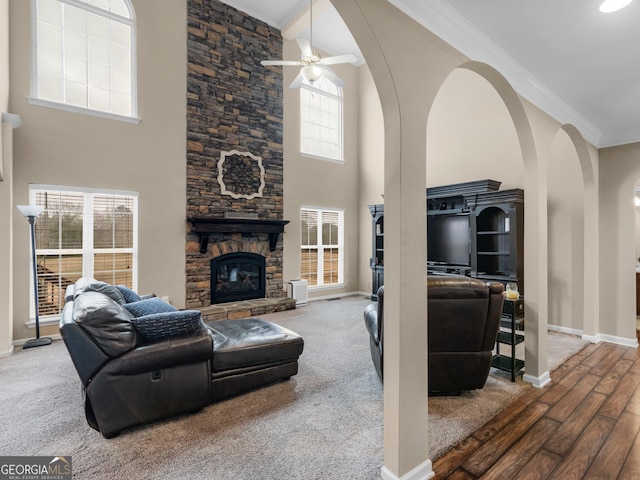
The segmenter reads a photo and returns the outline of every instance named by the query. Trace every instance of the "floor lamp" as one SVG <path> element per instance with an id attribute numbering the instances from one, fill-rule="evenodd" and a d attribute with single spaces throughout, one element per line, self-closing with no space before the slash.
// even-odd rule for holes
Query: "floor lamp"
<path id="1" fill-rule="evenodd" d="M 27 205 L 25 206 L 17 206 L 20 212 L 28 219 L 30 226 L 32 263 L 33 271 L 34 293 L 35 316 L 36 334 L 36 338 L 28 340 L 22 347 L 23 349 L 52 344 L 51 338 L 47 337 L 40 337 L 39 318 L 38 286 L 37 275 L 35 229 L 35 222 L 37 217 L 43 210 L 42 206 Z"/>

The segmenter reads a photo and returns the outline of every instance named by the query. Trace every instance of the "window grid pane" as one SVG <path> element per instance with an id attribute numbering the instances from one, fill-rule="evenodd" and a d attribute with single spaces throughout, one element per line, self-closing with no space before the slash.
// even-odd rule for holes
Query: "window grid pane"
<path id="1" fill-rule="evenodd" d="M 39 315 L 44 316 L 59 315 L 64 305 L 64 299 L 66 288 L 82 277 L 82 255 L 66 255 L 61 253 L 53 255 L 37 255 L 38 296 L 39 310 Z"/>
<path id="2" fill-rule="evenodd" d="M 130 20 L 120 19 L 108 12 L 132 18 L 125 0 L 106 0 L 84 1 L 88 4 L 104 10 L 103 14 L 88 7 L 86 11 L 79 7 L 56 0 L 38 0 L 36 37 L 37 59 L 35 65 L 37 82 L 35 96 L 42 99 L 120 115 L 130 116 L 134 113 L 133 54 L 132 48 L 133 24 Z"/>
<path id="3" fill-rule="evenodd" d="M 307 280 L 309 286 L 314 286 L 318 284 L 318 250 L 315 248 L 303 248 L 301 252 L 301 278 Z"/>
<path id="4" fill-rule="evenodd" d="M 94 256 L 94 279 L 116 285 L 121 285 L 132 286 L 132 269 L 133 257 L 132 253 L 96 253 Z"/>

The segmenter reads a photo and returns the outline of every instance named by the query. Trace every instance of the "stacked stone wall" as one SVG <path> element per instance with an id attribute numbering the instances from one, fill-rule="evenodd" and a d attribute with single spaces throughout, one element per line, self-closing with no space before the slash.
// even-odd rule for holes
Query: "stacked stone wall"
<path id="1" fill-rule="evenodd" d="M 186 217 L 223 218 L 225 214 L 241 213 L 265 220 L 281 220 L 283 215 L 283 115 L 282 74 L 279 67 L 262 67 L 259 60 L 282 58 L 282 39 L 280 31 L 216 0 L 188 0 L 188 26 L 187 131 L 186 145 L 187 156 Z M 210 304 L 210 260 L 219 254 L 220 243 L 238 242 L 266 253 L 267 298 L 284 297 L 282 265 L 283 256 L 281 235 L 274 252 L 268 249 L 267 235 L 211 235 L 207 253 L 201 254 L 197 236 L 190 232 L 190 224 L 186 222 L 186 308 L 199 308 Z M 260 157 L 264 171 L 264 186 L 259 196 L 244 195 L 239 198 L 222 194 L 218 169 L 221 153 L 234 150 Z M 245 189 L 259 183 L 255 179 L 233 178 L 249 171 L 256 173 L 257 168 L 230 168 L 224 170 L 224 182 L 228 191 L 235 183 Z M 252 242 L 263 242 L 265 247 L 252 246 Z"/>

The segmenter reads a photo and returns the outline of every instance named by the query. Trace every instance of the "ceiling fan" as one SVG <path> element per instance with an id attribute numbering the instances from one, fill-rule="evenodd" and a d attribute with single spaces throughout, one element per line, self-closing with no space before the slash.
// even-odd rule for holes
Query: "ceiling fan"
<path id="1" fill-rule="evenodd" d="M 322 58 L 317 52 L 313 51 L 312 44 L 313 26 L 313 17 L 312 12 L 313 0 L 310 0 L 310 31 L 309 40 L 302 37 L 297 37 L 296 41 L 301 51 L 301 56 L 300 60 L 293 61 L 283 60 L 264 60 L 260 62 L 264 66 L 272 65 L 293 66 L 301 66 L 300 72 L 290 85 L 290 88 L 298 88 L 305 80 L 312 83 L 323 77 L 335 84 L 336 86 L 341 87 L 344 83 L 328 65 L 347 63 L 354 64 L 358 62 L 358 57 L 354 54 L 346 54 Z"/>

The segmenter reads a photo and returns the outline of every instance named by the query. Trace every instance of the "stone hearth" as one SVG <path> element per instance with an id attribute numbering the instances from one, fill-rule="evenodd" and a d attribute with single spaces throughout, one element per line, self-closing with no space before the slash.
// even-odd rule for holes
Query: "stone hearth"
<path id="1" fill-rule="evenodd" d="M 198 308 L 202 313 L 202 317 L 205 322 L 217 320 L 245 318 L 294 309 L 296 308 L 296 300 L 291 298 L 283 297 L 285 298 L 264 298 L 219 304 Z"/>

